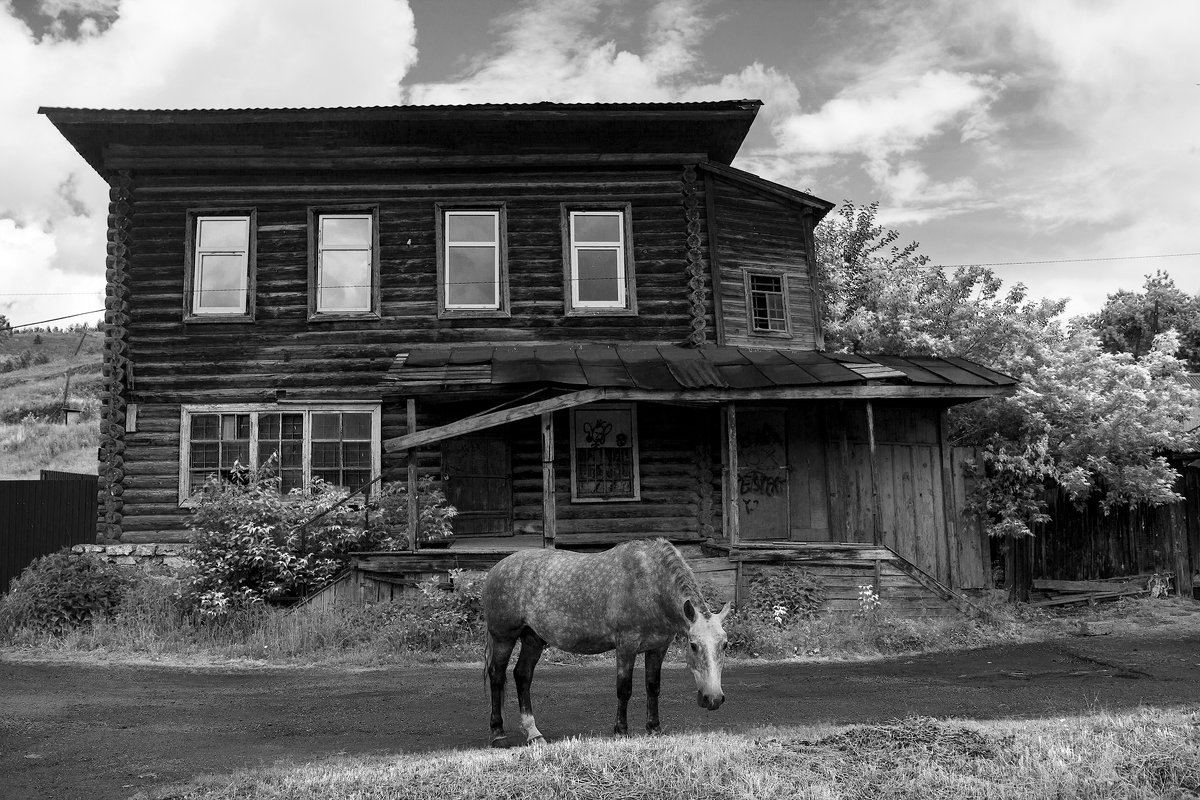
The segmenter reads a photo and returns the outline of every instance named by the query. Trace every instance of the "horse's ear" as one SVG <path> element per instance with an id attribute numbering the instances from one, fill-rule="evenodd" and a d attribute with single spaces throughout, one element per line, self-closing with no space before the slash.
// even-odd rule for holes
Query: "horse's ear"
<path id="1" fill-rule="evenodd" d="M 694 623 L 696 619 L 696 610 L 690 599 L 685 599 L 683 610 L 685 617 L 689 623 Z"/>
<path id="2" fill-rule="evenodd" d="M 732 610 L 732 606 L 731 602 L 726 602 L 719 613 L 716 616 L 718 621 L 723 622 L 726 617 Z"/>

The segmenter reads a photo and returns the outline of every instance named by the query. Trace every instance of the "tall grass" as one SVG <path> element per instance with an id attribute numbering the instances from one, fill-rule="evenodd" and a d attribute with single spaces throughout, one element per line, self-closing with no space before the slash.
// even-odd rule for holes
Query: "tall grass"
<path id="1" fill-rule="evenodd" d="M 0 424 L 0 479 L 36 479 L 42 469 L 48 469 L 95 474 L 98 469 L 96 450 L 98 439 L 98 426 L 93 408 L 92 418 L 76 424 L 63 425 L 28 416 L 15 424 Z"/>
<path id="2" fill-rule="evenodd" d="M 1071 719 L 962 724 L 915 717 L 889 725 L 833 729 L 782 728 L 748 735 L 712 734 L 614 739 L 572 739 L 547 746 L 505 751 L 469 751 L 362 758 L 335 758 L 303 765 L 253 769 L 161 789 L 143 797 L 203 800 L 286 798 L 297 800 L 379 799 L 568 798 L 676 799 L 713 798 L 920 798 L 939 800 L 1055 798 L 1137 799 L 1195 797 L 1200 791 L 1200 712 L 1192 709 L 1097 715 Z"/>

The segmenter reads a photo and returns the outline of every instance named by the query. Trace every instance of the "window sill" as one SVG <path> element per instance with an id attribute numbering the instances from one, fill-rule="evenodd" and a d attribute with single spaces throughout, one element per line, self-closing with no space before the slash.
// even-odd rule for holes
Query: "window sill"
<path id="1" fill-rule="evenodd" d="M 570 317 L 620 316 L 625 317 L 635 317 L 639 314 L 635 308 L 567 308 L 565 316 Z"/>
<path id="2" fill-rule="evenodd" d="M 641 503 L 640 496 L 632 496 L 634 497 L 594 498 L 571 497 L 571 504 L 587 504 L 610 503 Z"/>
<path id="3" fill-rule="evenodd" d="M 371 311 L 363 311 L 361 312 L 322 312 L 310 313 L 307 318 L 307 322 L 318 322 L 361 321 L 380 321 L 382 318 L 379 313 Z"/>
<path id="4" fill-rule="evenodd" d="M 792 334 L 787 332 L 776 332 L 751 329 L 748 335 L 753 338 L 757 338 L 783 340 L 790 340 L 794 338 Z"/>
<path id="5" fill-rule="evenodd" d="M 248 314 L 188 314 L 183 317 L 183 322 L 188 325 L 195 324 L 250 324 L 254 323 L 254 317 Z"/>
<path id="6" fill-rule="evenodd" d="M 483 318 L 506 319 L 511 318 L 511 312 L 506 309 L 444 309 L 439 309 L 437 317 L 440 319 L 457 318 Z"/>

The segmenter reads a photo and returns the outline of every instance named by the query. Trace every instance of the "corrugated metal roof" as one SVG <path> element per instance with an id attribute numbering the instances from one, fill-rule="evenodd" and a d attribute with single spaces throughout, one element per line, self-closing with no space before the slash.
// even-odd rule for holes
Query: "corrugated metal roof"
<path id="1" fill-rule="evenodd" d="M 581 109 L 617 108 L 635 110 L 737 107 L 751 105 L 758 108 L 763 102 L 757 99 L 659 102 L 604 102 L 576 103 L 545 101 L 526 103 L 484 103 L 334 106 L 161 108 L 153 109 L 64 107 L 46 106 L 39 108 L 39 113 L 130 114 L 144 114 L 149 115 L 169 113 L 222 114 L 233 112 L 330 112 L 431 110 L 435 111 L 456 109 L 493 110 L 503 109 L 522 110 L 552 110 L 556 108 Z"/>
<path id="2" fill-rule="evenodd" d="M 1015 385 L 1015 379 L 966 360 L 925 357 L 867 356 L 792 350 L 764 350 L 731 346 L 692 348 L 669 345 L 567 344 L 527 346 L 420 346 L 398 356 L 385 381 L 404 385 L 493 385 L 540 384 L 576 387 L 638 389 L 652 391 L 680 391 L 706 389 L 763 389 L 863 384 L 995 388 Z"/>

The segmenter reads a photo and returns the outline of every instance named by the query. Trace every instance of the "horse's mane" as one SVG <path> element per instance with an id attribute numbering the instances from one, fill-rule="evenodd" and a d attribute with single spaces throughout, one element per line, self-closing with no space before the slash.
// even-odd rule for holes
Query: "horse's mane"
<path id="1" fill-rule="evenodd" d="M 659 538 L 647 542 L 647 546 L 654 554 L 684 598 L 692 600 L 698 611 L 707 613 L 707 605 L 697 583 L 694 573 L 678 550 L 667 539 Z"/>

